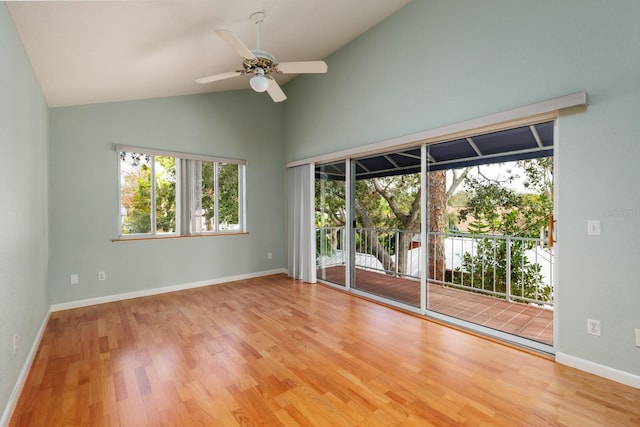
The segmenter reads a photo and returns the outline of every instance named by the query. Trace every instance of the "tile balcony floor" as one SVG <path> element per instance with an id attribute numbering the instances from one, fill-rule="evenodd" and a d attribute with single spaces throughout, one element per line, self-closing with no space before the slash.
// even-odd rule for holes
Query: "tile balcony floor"
<path id="1" fill-rule="evenodd" d="M 428 309 L 432 311 L 542 343 L 553 346 L 553 310 L 532 305 L 508 301 L 493 297 L 452 288 L 444 287 L 440 284 L 428 283 Z M 420 307 L 420 282 L 415 280 L 395 277 L 361 269 L 356 269 L 356 289 L 381 296 L 416 307 Z M 340 284 L 345 284 L 344 267 L 330 267 L 317 270 L 318 279 Z"/>

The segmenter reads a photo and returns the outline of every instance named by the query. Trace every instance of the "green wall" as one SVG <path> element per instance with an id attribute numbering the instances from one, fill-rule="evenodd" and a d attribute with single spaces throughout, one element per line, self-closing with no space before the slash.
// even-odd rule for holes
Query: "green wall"
<path id="1" fill-rule="evenodd" d="M 640 328 L 640 275 L 637 265 L 640 243 L 640 198 L 636 189 L 640 139 L 640 3 L 636 0 L 532 0 L 416 0 L 326 60 L 330 69 L 327 75 L 297 78 L 286 87 L 290 98 L 285 105 L 285 157 L 289 162 L 451 124 L 583 90 L 589 93 L 589 105 L 587 110 L 563 112 L 559 120 L 556 156 L 556 181 L 558 234 L 556 282 L 558 353 L 635 375 L 640 375 L 640 348 L 634 346 L 634 328 Z M 602 337 L 585 334 L 587 317 L 602 321 Z M 586 236 L 586 220 L 602 220 L 602 236 Z"/>
<path id="2" fill-rule="evenodd" d="M 283 164 L 282 125 L 282 107 L 272 103 L 269 97 L 245 91 L 186 96 L 50 109 L 50 156 L 50 284 L 51 300 L 54 304 L 263 272 L 286 267 L 284 244 L 284 211 L 285 173 Z M 112 242 L 118 233 L 117 160 L 114 144 L 120 144 L 243 159 L 247 159 L 247 225 L 249 234 L 211 237 Z M 69 285 L 69 274 L 78 274 L 80 284 Z M 98 271 L 106 272 L 106 281 L 98 281 Z M 272 252 L 273 258 L 267 259 L 267 252 Z"/>
<path id="3" fill-rule="evenodd" d="M 47 263 L 48 246 L 47 241 L 47 147 L 48 111 L 42 93 L 4 3 L 0 3 L 0 156 L 2 163 L 0 174 L 0 426 L 8 415 L 5 409 L 20 373 L 28 359 L 29 351 L 48 312 Z M 13 354 L 13 338 L 16 333 L 19 337 L 17 354 Z"/>

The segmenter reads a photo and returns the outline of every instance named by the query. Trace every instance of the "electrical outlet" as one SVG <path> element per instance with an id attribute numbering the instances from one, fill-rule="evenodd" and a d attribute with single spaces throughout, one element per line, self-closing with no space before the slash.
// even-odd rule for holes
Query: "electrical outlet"
<path id="1" fill-rule="evenodd" d="M 13 354 L 16 355 L 18 351 L 19 347 L 19 334 L 15 333 L 13 337 Z"/>
<path id="2" fill-rule="evenodd" d="M 272 259 L 272 252 L 268 252 L 267 254 L 267 258 L 270 259 Z"/>
<path id="3" fill-rule="evenodd" d="M 107 280 L 106 279 L 106 273 L 104 272 L 98 272 L 98 280 L 101 281 Z"/>
<path id="4" fill-rule="evenodd" d="M 79 283 L 79 275 L 77 274 L 71 274 L 70 277 L 70 284 L 74 285 Z"/>
<path id="5" fill-rule="evenodd" d="M 636 347 L 640 347 L 640 329 L 635 329 L 635 343 Z"/>
<path id="6" fill-rule="evenodd" d="M 599 320 L 587 319 L 587 333 L 591 335 L 598 336 L 602 335 L 601 334 L 601 325 Z"/>

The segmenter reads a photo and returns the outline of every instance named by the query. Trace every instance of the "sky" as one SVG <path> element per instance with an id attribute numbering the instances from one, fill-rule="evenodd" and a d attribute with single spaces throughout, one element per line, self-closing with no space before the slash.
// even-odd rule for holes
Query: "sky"
<path id="1" fill-rule="evenodd" d="M 506 183 L 506 179 L 509 175 L 507 171 L 510 169 L 515 169 L 519 172 L 522 170 L 516 166 L 516 162 L 508 162 L 504 163 L 498 163 L 483 165 L 478 167 L 474 167 L 470 173 L 470 176 L 477 176 L 479 167 L 483 175 L 491 179 L 504 180 L 506 186 L 520 192 L 525 192 L 524 181 L 524 177 L 513 181 L 510 183 Z M 451 170 L 447 170 L 447 188 L 450 186 L 453 179 L 453 174 Z M 464 184 L 461 184 L 456 191 L 457 193 L 465 190 Z M 520 175 L 524 175 L 521 172 Z"/>

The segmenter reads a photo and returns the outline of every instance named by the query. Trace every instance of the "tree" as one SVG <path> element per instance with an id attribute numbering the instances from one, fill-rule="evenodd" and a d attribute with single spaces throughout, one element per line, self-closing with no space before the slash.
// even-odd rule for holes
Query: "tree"
<path id="1" fill-rule="evenodd" d="M 459 219 L 465 221 L 469 217 L 481 225 L 484 232 L 497 233 L 507 235 L 525 237 L 539 237 L 541 229 L 547 225 L 548 218 L 553 212 L 552 167 L 552 158 L 543 158 L 516 162 L 514 168 L 507 170 L 507 176 L 503 179 L 490 178 L 484 175 L 479 166 L 477 176 L 468 176 L 463 183 L 467 194 L 466 207 L 459 212 Z M 519 192 L 508 185 L 519 178 L 523 178 L 523 185 L 527 192 Z"/>
<path id="2" fill-rule="evenodd" d="M 194 176 L 199 184 L 195 187 L 196 191 L 193 196 L 192 221 L 196 224 L 196 228 L 207 231 L 215 230 L 216 200 L 218 204 L 218 220 L 221 230 L 232 224 L 238 224 L 239 220 L 239 168 L 237 164 L 219 163 L 208 161 L 191 160 L 190 167 Z M 217 201 L 216 199 L 215 168 L 217 168 L 218 188 Z"/>
<path id="3" fill-rule="evenodd" d="M 124 182 L 121 188 L 121 203 L 124 213 L 122 220 L 122 234 L 143 234 L 150 233 L 152 229 L 151 218 L 152 202 L 151 198 L 152 192 L 152 183 L 151 162 L 155 161 L 155 226 L 157 232 L 175 232 L 176 205 L 175 200 L 175 187 L 176 183 L 175 158 L 162 156 L 153 156 L 130 152 L 121 152 L 120 156 Z"/>
<path id="4" fill-rule="evenodd" d="M 151 170 L 150 168 L 151 156 L 128 152 L 120 152 L 121 163 L 124 173 L 124 182 L 121 188 L 121 204 L 125 214 L 122 219 L 122 234 L 148 233 L 151 232 Z"/>
<path id="5" fill-rule="evenodd" d="M 356 198 L 355 207 L 357 223 L 366 230 L 360 243 L 360 248 L 375 256 L 382 264 L 385 270 L 391 272 L 398 271 L 400 275 L 406 272 L 406 257 L 410 242 L 415 233 L 419 232 L 421 191 L 419 174 L 401 175 L 360 180 L 356 182 Z M 398 230 L 409 232 L 398 233 L 397 240 L 393 239 L 386 245 L 381 242 L 389 241 L 390 235 L 395 236 Z"/>
<path id="6" fill-rule="evenodd" d="M 238 224 L 239 220 L 239 189 L 238 164 L 218 163 L 218 187 L 219 195 L 218 199 L 219 207 L 219 221 L 221 225 Z"/>
<path id="7" fill-rule="evenodd" d="M 427 248 L 428 260 L 427 279 L 442 279 L 444 276 L 445 267 L 444 258 L 444 233 L 446 226 L 447 190 L 446 189 L 446 171 L 433 171 L 429 173 L 428 181 L 429 199 L 428 207 L 429 211 L 428 220 L 428 231 L 431 233 L 429 238 Z"/>
<path id="8" fill-rule="evenodd" d="M 175 158 L 163 156 L 154 156 L 157 165 L 156 170 L 156 231 L 164 233 L 174 232 L 176 229 L 176 177 Z"/>
<path id="9" fill-rule="evenodd" d="M 397 271 L 401 274 L 406 273 L 406 258 L 412 238 L 420 231 L 421 188 L 420 183 L 420 173 L 357 180 L 355 186 L 355 209 L 357 225 L 368 230 L 362 236 L 358 236 L 358 248 L 375 256 L 382 264 L 386 271 Z M 344 181 L 325 179 L 316 179 L 316 227 L 329 226 L 342 227 L 345 223 L 346 214 L 344 199 Z M 456 173 L 452 185 L 446 189 L 445 171 L 430 172 L 429 177 L 430 186 L 429 191 L 430 197 L 429 206 L 437 205 L 442 214 L 436 217 L 432 215 L 431 228 L 444 233 L 446 222 L 446 200 L 463 181 L 469 170 L 465 169 Z M 398 229 L 406 232 L 398 234 L 397 245 L 395 239 L 391 239 L 391 244 L 382 244 L 389 239 L 389 233 L 396 233 Z M 331 247 L 335 250 L 337 241 L 335 234 L 331 233 Z M 438 271 L 443 271 L 443 260 L 438 260 Z M 326 242 L 318 242 L 318 247 L 326 248 Z M 443 242 L 438 245 L 443 248 Z M 435 177 L 442 177 L 438 181 Z"/>
<path id="10" fill-rule="evenodd" d="M 239 224 L 240 208 L 240 168 L 239 164 L 208 161 L 179 159 L 171 156 L 155 156 L 130 152 L 120 152 L 121 177 L 122 181 L 120 188 L 122 219 L 122 234 L 138 233 L 143 234 L 151 233 L 154 228 L 157 233 L 171 233 L 176 231 L 176 189 L 177 183 L 176 162 L 182 162 L 183 174 L 188 176 L 182 186 L 189 189 L 182 197 L 190 203 L 189 209 L 185 209 L 185 214 L 190 216 L 191 226 L 199 231 L 215 230 L 215 216 L 217 211 L 220 230 Z M 152 224 L 152 210 L 154 208 L 155 224 Z"/>
<path id="11" fill-rule="evenodd" d="M 459 212 L 460 220 L 472 219 L 469 228 L 473 233 L 525 237 L 539 237 L 541 230 L 545 227 L 553 209 L 552 188 L 552 158 L 518 161 L 513 169 L 509 170 L 505 179 L 501 180 L 486 177 L 479 168 L 477 176 L 469 177 L 464 181 L 468 198 L 466 207 Z M 517 292 L 523 297 L 545 301 L 551 297 L 551 287 L 543 284 L 540 265 L 530 263 L 524 252 L 534 247 L 535 242 L 514 239 L 509 242 L 505 239 L 484 238 L 479 240 L 474 254 L 464 253 L 462 265 L 454 279 L 457 284 L 465 280 L 463 276 L 467 275 L 466 282 L 486 290 L 494 290 L 501 293 L 506 292 L 508 274 L 511 285 L 511 293 Z M 521 193 L 506 185 L 521 177 L 526 192 Z M 507 274 L 507 250 L 510 251 L 511 269 Z"/>
<path id="12" fill-rule="evenodd" d="M 324 236 L 317 236 L 317 254 L 326 254 L 326 248 L 330 248 L 331 253 L 335 252 L 338 248 L 340 244 L 338 230 L 346 224 L 346 209 L 344 180 L 327 179 L 315 179 L 315 222 L 316 228 L 331 228 L 327 236 L 330 242 L 321 242 L 320 239 Z"/>

